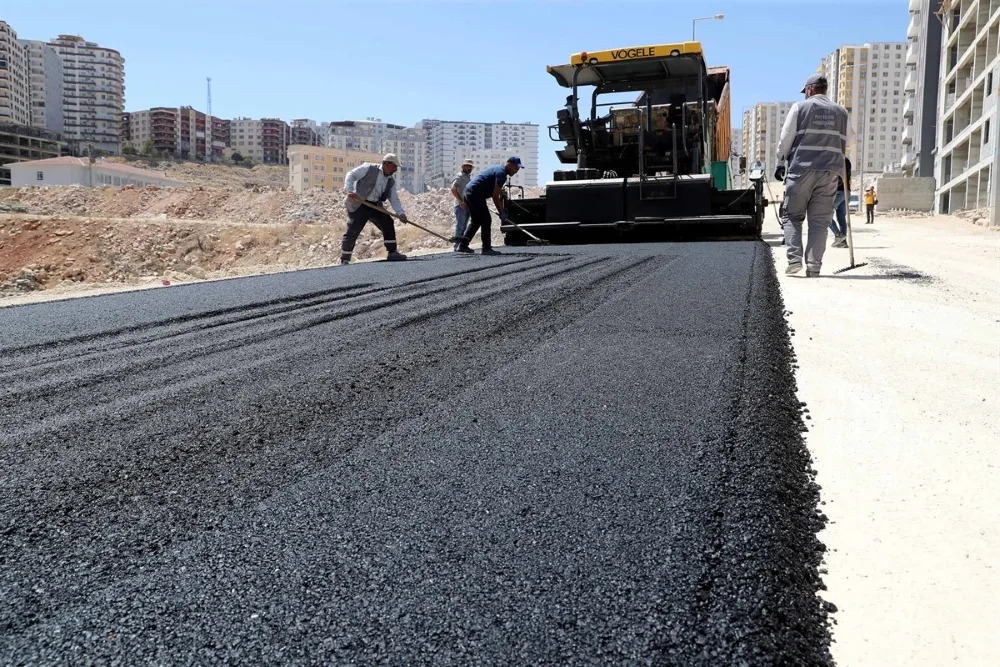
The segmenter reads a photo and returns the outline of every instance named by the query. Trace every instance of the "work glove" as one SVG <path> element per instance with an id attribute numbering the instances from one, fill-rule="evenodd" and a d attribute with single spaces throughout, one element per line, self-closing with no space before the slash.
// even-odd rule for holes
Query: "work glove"
<path id="1" fill-rule="evenodd" d="M 779 181 L 783 181 L 785 176 L 786 170 L 785 166 L 778 166 L 775 170 L 774 175 L 775 179 Z"/>

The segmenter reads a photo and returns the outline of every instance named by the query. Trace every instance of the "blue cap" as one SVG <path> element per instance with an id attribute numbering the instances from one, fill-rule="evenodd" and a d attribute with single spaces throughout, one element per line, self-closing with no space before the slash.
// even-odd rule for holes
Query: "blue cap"
<path id="1" fill-rule="evenodd" d="M 519 168 L 523 168 L 523 164 L 518 156 L 513 156 L 509 158 L 508 158 L 507 162 L 512 163 Z"/>

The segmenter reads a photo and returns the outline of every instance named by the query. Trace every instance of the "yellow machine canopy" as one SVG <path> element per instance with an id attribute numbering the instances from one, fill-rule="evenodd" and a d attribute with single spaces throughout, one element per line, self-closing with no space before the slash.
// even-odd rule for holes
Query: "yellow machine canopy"
<path id="1" fill-rule="evenodd" d="M 607 90 L 640 90 L 650 82 L 681 77 L 694 77 L 705 73 L 705 64 L 700 42 L 677 43 L 624 48 L 592 52 L 582 52 L 570 55 L 570 64 L 547 67 L 547 72 L 551 74 L 561 86 L 569 88 L 574 87 L 574 74 L 576 86 L 594 86 Z"/>

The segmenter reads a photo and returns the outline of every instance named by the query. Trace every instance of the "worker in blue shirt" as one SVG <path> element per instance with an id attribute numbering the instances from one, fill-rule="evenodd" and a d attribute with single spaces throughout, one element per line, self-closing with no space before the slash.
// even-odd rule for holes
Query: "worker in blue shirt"
<path id="1" fill-rule="evenodd" d="M 502 165 L 495 165 L 484 169 L 465 186 L 465 200 L 470 216 L 470 222 L 455 251 L 465 253 L 474 252 L 468 245 L 481 228 L 482 247 L 481 254 L 486 255 L 499 255 L 500 253 L 491 247 L 491 216 L 486 200 L 491 197 L 502 222 L 506 220 L 507 214 L 502 205 L 501 197 L 502 187 L 509 177 L 514 175 L 524 166 L 518 156 L 512 156 Z"/>

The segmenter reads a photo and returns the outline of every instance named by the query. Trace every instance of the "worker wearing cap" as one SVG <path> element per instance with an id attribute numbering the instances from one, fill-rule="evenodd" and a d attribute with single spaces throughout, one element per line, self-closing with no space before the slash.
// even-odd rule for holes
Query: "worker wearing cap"
<path id="1" fill-rule="evenodd" d="M 778 145 L 775 178 L 785 182 L 784 198 L 780 208 L 788 263 L 786 275 L 801 272 L 804 258 L 808 277 L 819 276 L 830 224 L 834 214 L 834 204 L 838 183 L 845 170 L 846 147 L 852 136 L 847 110 L 826 97 L 828 82 L 824 76 L 816 74 L 808 78 L 801 92 L 807 96 L 805 100 L 792 105 L 784 123 Z M 808 242 L 803 253 L 803 222 L 808 218 Z"/>
<path id="2" fill-rule="evenodd" d="M 457 239 L 463 236 L 469 219 L 469 212 L 468 207 L 465 201 L 465 189 L 471 179 L 471 174 L 474 168 L 474 163 L 470 160 L 464 160 L 461 166 L 461 170 L 456 176 L 451 185 L 450 191 L 456 202 L 454 209 L 456 224 L 454 236 Z M 458 250 L 460 244 L 456 241 L 454 245 L 454 250 Z"/>
<path id="3" fill-rule="evenodd" d="M 491 248 L 491 217 L 487 202 L 491 197 L 502 222 L 508 218 L 501 199 L 502 186 L 506 183 L 507 178 L 516 174 L 524 166 L 518 156 L 512 156 L 502 165 L 495 165 L 482 170 L 477 176 L 471 179 L 465 189 L 465 199 L 470 215 L 470 223 L 459 243 L 457 252 L 472 253 L 469 244 L 477 232 L 482 228 L 482 255 L 497 255 L 501 253 Z"/>
<path id="4" fill-rule="evenodd" d="M 348 213 L 347 227 L 342 240 L 341 265 L 345 265 L 350 263 L 357 238 L 369 221 L 376 225 L 383 235 L 388 261 L 397 261 L 406 260 L 407 256 L 398 252 L 393 219 L 388 213 L 366 206 L 362 202 L 381 207 L 385 201 L 389 201 L 402 222 L 407 223 L 406 213 L 399 199 L 394 175 L 400 166 L 397 156 L 391 153 L 384 155 L 381 164 L 363 163 L 346 174 L 344 187 L 347 194 L 346 206 Z"/>

